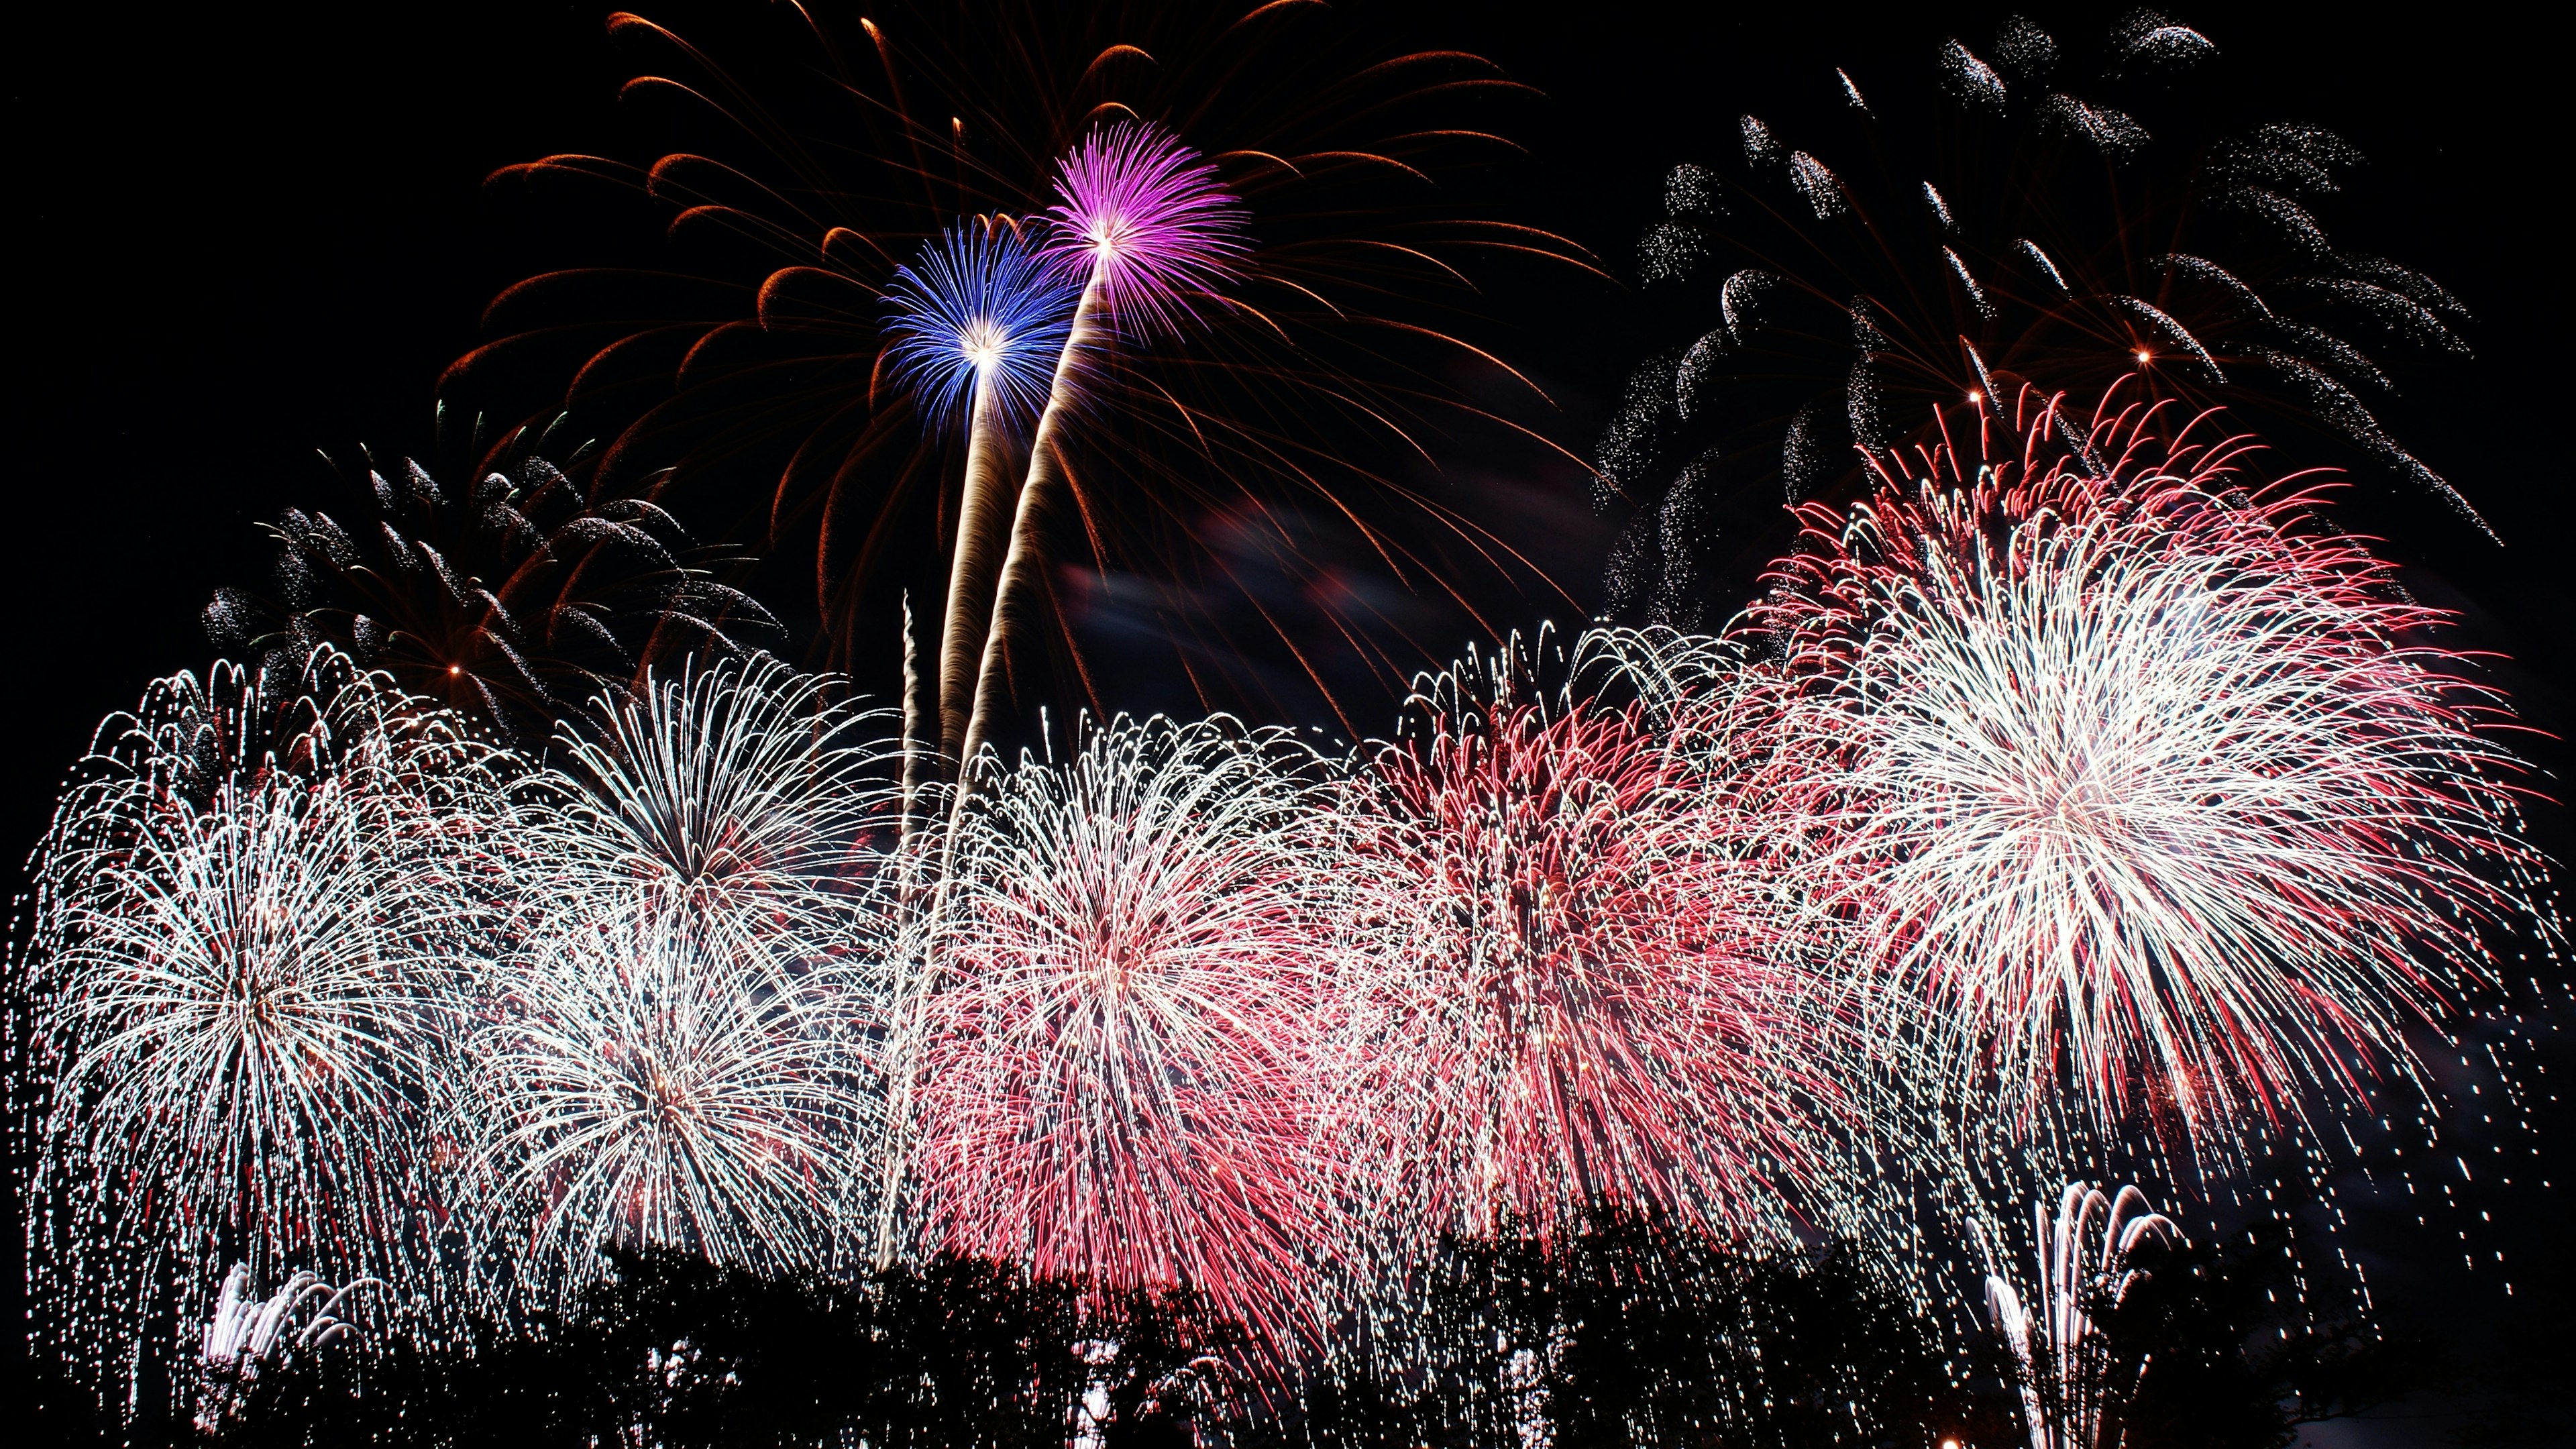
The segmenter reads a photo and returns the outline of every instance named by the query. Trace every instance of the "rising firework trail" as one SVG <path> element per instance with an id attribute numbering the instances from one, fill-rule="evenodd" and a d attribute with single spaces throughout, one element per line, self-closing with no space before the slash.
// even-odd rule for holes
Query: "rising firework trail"
<path id="1" fill-rule="evenodd" d="M 2060 1099 L 2114 1133 L 2141 1112 L 2197 1147 L 2227 1151 L 2241 1128 L 2302 1119 L 2316 1095 L 2358 1093 L 2382 1065 L 2413 1074 L 2406 1032 L 2491 976 L 2483 933 L 2537 920 L 2538 861 L 2518 837 L 2518 766 L 2497 735 L 2509 722 L 2471 660 L 2436 643 L 2448 616 L 2411 600 L 2361 539 L 2329 530 L 2316 515 L 2323 485 L 2247 477 L 2249 443 L 2161 404 L 2120 407 L 2116 394 L 2089 416 L 2027 391 L 1943 414 L 1941 446 L 1873 456 L 1878 490 L 1847 513 L 1810 505 L 1800 549 L 1776 565 L 1746 625 L 1801 683 L 1792 747 L 1816 765 L 1805 816 L 1826 847 L 1825 900 L 1864 931 L 1881 987 L 1932 1028 L 1945 1071 L 1994 1091 L 2026 1131 Z"/>
<path id="2" fill-rule="evenodd" d="M 1044 509 L 1064 483 L 1061 450 L 1072 410 L 1081 406 L 1088 353 L 1124 333 L 1131 343 L 1186 328 L 1232 275 L 1248 246 L 1242 234 L 1246 210 L 1220 183 L 1216 168 L 1157 126 L 1122 121 L 1093 132 L 1062 162 L 1044 254 L 1062 273 L 1081 278 L 1080 294 L 1032 443 L 960 754 L 961 805 L 1006 666 L 1014 610 L 1027 611 L 1043 587 Z"/>
<path id="3" fill-rule="evenodd" d="M 1007 428 L 1046 406 L 1051 370 L 1065 365 L 1079 284 L 1029 246 L 1018 224 L 1002 218 L 981 218 L 948 231 L 890 284 L 890 358 L 936 416 L 967 415 L 969 437 L 953 554 L 940 633 L 938 704 L 941 753 L 949 761 L 963 761 L 1006 522 L 1018 493 L 1007 474 Z"/>

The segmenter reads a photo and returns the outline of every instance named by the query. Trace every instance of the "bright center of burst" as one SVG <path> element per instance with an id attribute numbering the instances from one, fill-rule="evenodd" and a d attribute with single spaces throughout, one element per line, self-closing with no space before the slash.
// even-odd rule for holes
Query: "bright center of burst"
<path id="1" fill-rule="evenodd" d="M 1123 217 L 1112 215 L 1095 220 L 1087 235 L 1095 258 L 1105 261 L 1115 259 L 1124 248 L 1130 230 Z"/>
<path id="2" fill-rule="evenodd" d="M 1008 337 L 1002 328 L 988 319 L 978 319 L 959 332 L 958 343 L 962 356 L 978 370 L 989 370 L 1003 359 Z"/>

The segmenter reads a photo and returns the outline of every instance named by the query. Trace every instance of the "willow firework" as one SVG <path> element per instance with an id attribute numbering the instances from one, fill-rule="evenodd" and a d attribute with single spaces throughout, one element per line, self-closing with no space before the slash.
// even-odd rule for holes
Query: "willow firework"
<path id="1" fill-rule="evenodd" d="M 2537 864 L 2513 833 L 2515 764 L 2493 735 L 2501 709 L 2468 675 L 2475 663 L 2429 642 L 2447 617 L 2406 597 L 2364 543 L 2317 520 L 2318 489 L 2241 480 L 2248 443 L 2144 405 L 2067 418 L 2059 401 L 2024 392 L 2011 406 L 1955 410 L 1942 424 L 1959 445 L 1874 457 L 1880 488 L 1846 515 L 1810 507 L 1802 549 L 1774 567 L 1769 596 L 1747 616 L 1804 683 L 1796 734 L 1819 762 L 1812 816 L 1831 838 L 1830 899 L 1864 927 L 1894 997 L 1918 1004 L 1954 1067 L 1991 1078 L 2024 1114 L 2071 1090 L 2109 1127 L 2142 1108 L 2206 1146 L 2223 1146 L 2236 1119 L 2299 1118 L 2316 1090 L 2356 1091 L 2376 1063 L 2411 1069 L 2404 1023 L 2431 1019 L 2457 987 L 2485 972 L 2480 930 L 2530 918 L 2517 889 Z"/>
<path id="2" fill-rule="evenodd" d="M 1817 71 L 1805 87 L 1807 104 L 1762 116 L 1713 116 L 1708 151 L 1669 174 L 1664 216 L 1640 237 L 1636 265 L 1660 335 L 1598 447 L 1605 507 L 1617 496 L 1638 511 L 1610 561 L 1611 609 L 1678 624 L 1721 619 L 1789 532 L 1778 499 L 1848 502 L 1868 489 L 1855 452 L 1906 443 L 1929 410 L 1975 394 L 2000 399 L 2025 382 L 2092 395 L 2122 379 L 2198 408 L 2220 405 L 2370 483 L 2386 479 L 2482 530 L 2476 510 L 2397 439 L 2377 411 L 2399 377 L 2464 355 L 2465 308 L 2435 280 L 2371 252 L 2336 219 L 2364 157 L 2331 131 L 2260 115 L 2272 88 L 2238 82 L 2208 36 L 2138 11 L 2093 44 L 2064 45 L 2024 17 L 2006 19 L 1990 46 L 1949 39 L 1920 65 L 1884 72 Z"/>

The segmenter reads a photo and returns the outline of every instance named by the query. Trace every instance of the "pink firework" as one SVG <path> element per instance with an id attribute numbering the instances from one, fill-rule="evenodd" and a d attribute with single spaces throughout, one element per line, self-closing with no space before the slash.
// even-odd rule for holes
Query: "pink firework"
<path id="1" fill-rule="evenodd" d="M 1194 303 L 1228 280 L 1247 247 L 1243 238 L 1244 208 L 1219 182 L 1213 166 L 1155 124 L 1124 121 L 1093 131 L 1063 160 L 1055 186 L 1060 203 L 1049 210 L 1055 224 L 1046 253 L 1083 278 L 1100 307 L 1134 333 L 1178 333 L 1195 311 Z"/>
<path id="2" fill-rule="evenodd" d="M 1020 1262 L 1038 1274 L 1079 1273 L 1107 1291 L 1185 1284 L 1279 1342 L 1313 1329 L 1306 1299 L 1322 1185 L 1308 1105 L 1308 1070 L 1323 962 L 1320 893 L 1331 885 L 1314 844 L 1314 811 L 1292 744 L 1273 734 L 1246 736 L 1219 721 L 1183 726 L 1161 719 L 1098 728 L 1061 767 L 1031 763 L 986 785 L 968 824 L 925 1037 L 920 1168 L 932 1238 L 948 1248 Z"/>
<path id="3" fill-rule="evenodd" d="M 1929 1023 L 1930 1061 L 1953 1079 L 1996 1089 L 2031 1122 L 2066 1102 L 2108 1124 L 2140 1108 L 2208 1148 L 2243 1114 L 2296 1119 L 2315 1089 L 2358 1090 L 2376 1062 L 2412 1069 L 2402 1025 L 2430 1016 L 2457 982 L 2482 974 L 2481 924 L 2524 917 L 2537 863 L 2514 837 L 2513 760 L 2491 735 L 2502 713 L 2461 656 L 2426 642 L 2448 617 L 2409 598 L 2364 542 L 2316 521 L 2316 487 L 2242 479 L 2245 439 L 2195 442 L 2208 421 L 2105 402 L 2088 423 L 2026 390 L 2005 419 L 1997 400 L 1943 420 L 1943 445 L 1876 459 L 1878 491 L 1846 515 L 1810 507 L 1800 551 L 1774 567 L 1768 599 L 1750 613 L 1803 683 L 1799 749 L 1818 766 L 1808 817 L 1833 841 L 1827 893 L 1866 933 L 1884 1001 Z"/>
<path id="4" fill-rule="evenodd" d="M 1670 1212 L 1733 1230 L 1779 1227 L 1815 1161 L 1813 1133 L 1831 1119 L 1831 1097 L 1814 1078 L 1811 1030 L 1799 1012 L 1806 954 L 1759 822 L 1745 812 L 1753 762 L 1764 754 L 1763 694 L 1719 680 L 1697 693 L 1686 728 L 1640 704 L 1619 709 L 1536 687 L 1517 641 L 1497 659 L 1459 665 L 1416 700 L 1424 729 L 1383 751 L 1350 816 L 1368 885 L 1345 939 L 1344 1058 L 1333 1073 L 1342 1108 L 1333 1133 L 1357 1153 L 1358 1197 L 1376 1218 L 1424 1234 L 1491 1231 L 1507 1215 L 1545 1234 L 1564 1230 L 1597 1201 Z M 1720 748 L 1685 750 L 1670 742 L 1685 737 Z"/>

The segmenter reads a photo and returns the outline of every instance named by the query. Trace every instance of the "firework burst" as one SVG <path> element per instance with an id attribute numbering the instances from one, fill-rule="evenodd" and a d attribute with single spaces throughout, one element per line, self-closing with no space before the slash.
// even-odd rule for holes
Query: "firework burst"
<path id="1" fill-rule="evenodd" d="M 2465 676 L 2474 663 L 2426 641 L 2447 617 L 2408 598 L 2360 540 L 2328 531 L 2314 516 L 2315 489 L 2240 482 L 2244 439 L 2194 442 L 2206 420 L 2165 432 L 2162 406 L 2066 418 L 2057 401 L 2025 393 L 2013 405 L 1943 419 L 1961 445 L 1876 458 L 1880 489 L 1847 515 L 1809 508 L 1803 549 L 1775 567 L 1770 595 L 1747 616 L 1805 688 L 1794 733 L 1816 765 L 1814 820 L 1831 839 L 1825 894 L 1862 926 L 1888 988 L 1933 1026 L 1953 1067 L 1993 1080 L 2028 1121 L 2071 1093 L 2105 1126 L 2141 1107 L 2209 1146 L 2238 1118 L 2297 1119 L 2315 1089 L 2358 1090 L 2372 1061 L 2411 1066 L 2403 1024 L 2430 1018 L 2459 984 L 2486 974 L 2481 929 L 2532 915 L 2516 884 L 2536 881 L 2537 862 L 2515 836 L 2514 762 L 2494 737 L 2501 706 Z"/>
<path id="2" fill-rule="evenodd" d="M 952 761 L 962 759 L 998 565 L 996 550 L 1012 502 L 1004 433 L 1013 419 L 1032 414 L 1044 405 L 1053 371 L 1064 355 L 1079 285 L 1025 244 L 1016 225 L 997 218 L 951 230 L 911 266 L 898 271 L 890 291 L 894 339 L 888 354 L 935 412 L 969 411 L 969 441 L 940 642 L 938 701 L 942 752 Z"/>
<path id="3" fill-rule="evenodd" d="M 631 913 L 553 922 L 491 973 L 481 1025 L 467 1046 L 461 1131 L 474 1134 L 475 1199 L 512 1240 L 516 1285 L 538 1301 L 556 1301 L 605 1270 L 601 1247 L 679 1246 L 720 1262 L 769 1271 L 811 1270 L 827 1265 L 867 1148 L 875 1140 L 866 1013 L 867 984 L 827 965 L 780 957 L 777 940 L 703 931 L 683 914 Z"/>
<path id="4" fill-rule="evenodd" d="M 868 842 L 884 825 L 888 794 L 881 765 L 893 752 L 872 733 L 879 719 L 845 701 L 838 678 L 800 674 L 771 656 L 709 665 L 691 664 L 675 677 L 649 676 L 636 698 L 602 699 L 594 728 L 566 730 L 566 768 L 550 777 L 545 807 L 535 811 L 529 901 L 539 912 L 569 920 L 599 921 L 621 914 L 686 915 L 707 938 L 776 940 L 789 959 L 816 959 L 848 953 L 863 938 L 878 880 Z"/>
<path id="5" fill-rule="evenodd" d="M 625 94 L 681 126 L 689 142 L 645 167 L 565 154 L 496 173 L 494 190 L 535 200 L 569 191 L 634 190 L 667 212 L 684 253 L 654 272 L 582 267 L 527 279 L 494 300 L 492 339 L 450 369 L 442 394 L 513 415 L 571 407 L 614 431 L 595 477 L 601 496 L 648 494 L 772 552 L 808 545 L 824 657 L 854 665 L 898 605 L 941 599 L 964 518 L 952 430 L 921 427 L 921 389 L 897 384 L 887 303 L 893 275 L 963 216 L 1066 244 L 1077 289 L 1105 246 L 1112 263 L 1090 352 L 1076 416 L 1059 419 L 1031 567 L 1011 586 L 1013 702 L 1046 695 L 1049 675 L 1105 718 L 1090 651 L 1123 661 L 1141 635 L 1167 642 L 1196 706 L 1277 709 L 1285 692 L 1398 696 L 1424 659 L 1356 588 L 1318 567 L 1326 556 L 1459 606 L 1487 578 L 1546 588 L 1537 570 L 1443 496 L 1401 482 L 1447 429 L 1540 426 L 1541 396 L 1462 333 L 1496 283 L 1532 256 L 1592 272 L 1589 257 L 1561 239 L 1489 216 L 1447 179 L 1507 162 L 1534 91 L 1459 50 L 1382 54 L 1337 11 L 1318 5 L 1064 7 L 1012 0 L 997 6 L 750 12 L 694 22 L 687 38 L 640 15 L 617 15 L 611 29 L 653 52 Z M 936 734 L 953 770 L 967 758 L 946 665 L 916 670 L 915 717 L 944 716 Z M 942 623 L 914 646 L 983 674 L 983 650 Z M 990 619 L 988 577 L 923 620 Z M 1324 581 L 1280 608 L 1278 574 Z M 1016 734 L 1008 705 L 983 734 Z"/>
<path id="6" fill-rule="evenodd" d="M 1007 663 L 1014 615 L 1028 610 L 1043 588 L 1045 509 L 1066 484 L 1062 434 L 1083 397 L 1086 353 L 1106 341 L 1102 323 L 1140 339 L 1158 331 L 1176 332 L 1195 314 L 1195 302 L 1229 277 L 1243 251 L 1244 208 L 1221 186 L 1215 168 L 1161 129 L 1138 121 L 1107 126 L 1086 138 L 1061 164 L 1047 255 L 1067 273 L 1082 277 L 1081 293 L 1031 445 L 1028 472 L 1020 493 L 959 761 L 970 770 L 987 731 Z"/>
<path id="7" fill-rule="evenodd" d="M 2405 371 L 2465 355 L 2465 308 L 2436 281 L 2358 246 L 2334 220 L 2364 158 L 2330 131 L 2242 115 L 2240 102 L 2269 94 L 2261 85 L 2171 85 L 2180 69 L 2226 66 L 2209 39 L 2182 25 L 2117 26 L 2099 47 L 2064 47 L 2028 20 L 2010 18 L 1983 56 L 1952 38 L 1923 66 L 1882 75 L 1817 72 L 1797 113 L 1722 118 L 1723 140 L 1669 175 L 1664 216 L 1641 237 L 1636 266 L 1663 338 L 1637 371 L 1598 452 L 1605 507 L 1616 494 L 1638 511 L 1611 565 L 1612 608 L 1676 623 L 1721 618 L 1763 558 L 1785 546 L 1780 497 L 1848 502 L 1869 488 L 1853 451 L 1901 444 L 1929 407 L 2007 396 L 2024 381 L 2093 395 L 2123 377 L 2160 395 L 2263 419 L 2266 433 L 2437 499 L 2475 528 L 2487 525 L 2453 488 L 2403 446 L 2375 410 Z"/>
<path id="8" fill-rule="evenodd" d="M 922 1173 L 928 1229 L 938 1245 L 1023 1262 L 1037 1273 L 1081 1273 L 1110 1291 L 1182 1283 L 1281 1340 L 1315 1329 L 1309 1294 L 1327 1183 L 1312 1130 L 1310 1052 L 1322 1003 L 1330 855 L 1318 850 L 1312 759 L 1278 733 L 1243 734 L 1220 720 L 1191 725 L 1122 719 L 1088 731 L 1077 753 L 1057 767 L 1031 762 L 991 783 L 967 816 L 957 885 L 940 938 L 924 1048 Z"/>
<path id="9" fill-rule="evenodd" d="M 601 1244 L 680 1244 L 747 1266 L 815 1267 L 836 1244 L 835 1224 L 865 1217 L 846 1197 L 877 1145 L 873 1045 L 883 1033 L 885 922 L 872 843 L 889 796 L 873 719 L 837 697 L 841 684 L 763 656 L 647 679 L 637 698 L 603 701 L 591 730 L 566 729 L 566 766 L 523 789 L 512 855 L 518 903 L 509 949 L 486 971 L 468 1081 L 446 1109 L 472 1181 L 498 1217 L 482 1231 L 524 1233 L 515 1272 L 540 1296 L 558 1295 L 595 1275 Z"/>
<path id="10" fill-rule="evenodd" d="M 1379 751 L 1372 777 L 1356 783 L 1348 821 L 1367 874 L 1349 925 L 1343 1056 L 1329 1070 L 1341 1098 L 1332 1132 L 1358 1149 L 1357 1193 L 1376 1217 L 1425 1234 L 1490 1232 L 1507 1215 L 1547 1233 L 1565 1230 L 1596 1202 L 1612 1202 L 1746 1231 L 1779 1228 L 1817 1164 L 1818 1133 L 1836 1110 L 1811 1054 L 1823 1031 L 1801 1011 L 1813 943 L 1781 884 L 1773 847 L 1752 803 L 1769 733 L 1768 694 L 1715 667 L 1690 690 L 1617 707 L 1537 683 L 1547 641 L 1533 654 L 1516 643 L 1425 683 L 1411 736 Z M 1625 673 L 1670 685 L 1682 677 L 1667 663 Z"/>
<path id="11" fill-rule="evenodd" d="M 38 856 L 35 944 L 38 1057 L 49 1085 L 38 1197 L 57 1206 L 39 1248 L 64 1349 L 116 1355 L 164 1314 L 201 1314 L 201 1264 L 238 1260 L 263 1277 L 298 1269 L 390 1279 L 427 1309 L 441 1296 L 431 1248 L 439 1215 L 423 1106 L 435 1091 L 461 1000 L 457 953 L 491 918 L 493 880 L 480 863 L 471 806 L 507 772 L 446 719 L 324 650 L 309 670 L 247 671 L 220 664 L 203 685 L 185 675 L 156 686 L 139 715 L 110 717 Z"/>
<path id="12" fill-rule="evenodd" d="M 761 605 L 716 577 L 741 559 L 731 550 L 695 546 L 668 512 L 647 498 L 586 498 L 582 486 L 544 458 L 521 455 L 527 436 L 516 431 L 468 460 L 468 481 L 442 483 L 417 460 L 350 480 L 345 506 L 286 509 L 268 528 L 280 550 L 267 589 L 219 588 L 202 618 L 217 647 L 258 653 L 273 663 L 303 660 L 324 645 L 344 652 L 362 668 L 388 670 L 410 689 L 511 733 L 543 734 L 556 713 L 598 689 L 620 687 L 650 662 L 696 650 L 723 656 L 781 629 Z"/>

